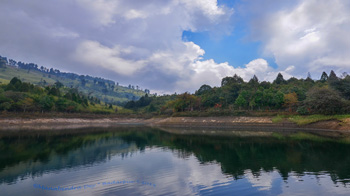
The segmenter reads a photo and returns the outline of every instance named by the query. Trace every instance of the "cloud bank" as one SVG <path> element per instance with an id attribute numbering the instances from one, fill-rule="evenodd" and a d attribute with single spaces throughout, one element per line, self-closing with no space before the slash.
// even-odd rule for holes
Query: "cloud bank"
<path id="1" fill-rule="evenodd" d="M 3 0 L 0 9 L 0 55 L 27 62 L 32 62 L 49 67 L 54 67 L 66 71 L 105 77 L 126 85 L 130 83 L 151 89 L 155 92 L 175 92 L 194 91 L 203 84 L 218 85 L 223 77 L 237 74 L 248 80 L 255 74 L 262 80 L 273 80 L 280 71 L 285 77 L 306 75 L 307 71 L 319 73 L 322 69 L 333 68 L 340 73 L 349 68 L 350 37 L 346 35 L 350 28 L 349 3 L 342 1 L 310 0 L 291 3 L 287 1 L 283 3 L 270 0 L 261 5 L 247 1 L 243 8 L 250 16 L 251 32 L 253 40 L 261 40 L 264 55 L 275 57 L 278 69 L 272 69 L 264 58 L 254 59 L 245 65 L 230 65 L 226 63 L 216 63 L 215 59 L 203 60 L 204 50 L 194 43 L 182 40 L 182 31 L 202 32 L 206 31 L 218 35 L 222 34 L 229 35 L 234 31 L 233 18 L 241 17 L 235 9 L 218 4 L 217 0 L 151 0 L 147 1 L 131 0 L 127 1 L 105 0 L 66 0 L 40 1 Z M 268 4 L 278 5 L 271 9 Z"/>
<path id="2" fill-rule="evenodd" d="M 265 55 L 269 55 L 274 57 L 279 68 L 282 69 L 292 65 L 296 67 L 291 74 L 296 75 L 300 75 L 305 77 L 307 72 L 316 73 L 318 78 L 321 74 L 323 70 L 328 71 L 332 69 L 339 73 L 349 71 L 350 65 L 350 36 L 347 35 L 350 30 L 350 2 L 338 0 L 333 1 L 321 0 L 315 0 L 295 1 L 292 3 L 285 3 L 285 5 L 278 5 L 282 3 L 273 0 L 257 9 L 253 9 L 258 12 L 252 20 L 252 32 L 254 38 L 263 42 L 263 48 Z M 267 6 L 273 4 L 281 6 L 275 10 L 268 10 Z M 251 1 L 249 6 L 252 7 L 256 6 L 256 2 Z"/>

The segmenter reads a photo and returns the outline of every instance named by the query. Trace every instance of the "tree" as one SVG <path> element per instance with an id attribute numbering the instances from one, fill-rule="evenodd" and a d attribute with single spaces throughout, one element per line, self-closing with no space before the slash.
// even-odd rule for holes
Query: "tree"
<path id="1" fill-rule="evenodd" d="M 316 113 L 329 115 L 332 114 L 337 114 L 342 113 L 342 110 L 344 106 L 344 102 L 343 100 L 337 92 L 332 89 L 328 88 L 314 88 L 309 91 L 308 91 L 306 100 L 304 102 L 305 106 L 311 110 L 311 112 Z"/>
<path id="2" fill-rule="evenodd" d="M 300 80 L 296 79 L 298 78 L 292 77 L 288 79 L 287 82 L 288 84 L 295 83 L 296 83 Z"/>
<path id="3" fill-rule="evenodd" d="M 263 94 L 262 99 L 263 97 L 262 104 L 264 106 L 270 108 L 274 105 L 273 98 L 274 100 L 274 95 L 275 93 L 272 88 L 268 88 L 270 89 L 265 89 L 263 92 Z"/>
<path id="4" fill-rule="evenodd" d="M 20 104 L 22 109 L 23 109 L 23 112 L 26 112 L 28 110 L 32 110 L 34 107 L 34 100 L 32 98 L 26 97 L 26 98 L 20 101 L 19 104 Z"/>
<path id="5" fill-rule="evenodd" d="M 81 84 L 84 88 L 86 84 L 86 80 L 85 79 L 81 79 Z"/>
<path id="6" fill-rule="evenodd" d="M 332 69 L 328 78 L 328 81 L 331 83 L 337 82 L 339 79 L 333 70 Z"/>
<path id="7" fill-rule="evenodd" d="M 328 76 L 326 72 L 323 72 L 320 79 L 321 82 L 326 82 L 328 80 Z"/>
<path id="8" fill-rule="evenodd" d="M 15 77 L 13 78 L 12 78 L 9 84 L 15 85 L 19 83 L 20 85 L 22 82 L 22 81 L 16 77 Z"/>
<path id="9" fill-rule="evenodd" d="M 56 88 L 60 88 L 64 86 L 61 82 L 57 80 L 55 83 Z"/>
<path id="10" fill-rule="evenodd" d="M 49 87 L 48 95 L 59 96 L 61 96 L 60 90 L 58 88 L 54 87 L 50 88 Z"/>
<path id="11" fill-rule="evenodd" d="M 307 77 L 305 81 L 308 82 L 314 82 L 312 78 L 311 79 L 311 74 L 312 73 L 308 72 Z"/>
<path id="12" fill-rule="evenodd" d="M 281 108 L 282 104 L 283 106 L 284 100 L 284 94 L 280 91 L 278 91 L 278 92 L 274 94 L 273 101 L 273 106 L 278 109 Z"/>
<path id="13" fill-rule="evenodd" d="M 155 104 L 150 104 L 148 108 L 148 112 L 155 112 L 156 110 L 155 106 L 153 105 Z"/>
<path id="14" fill-rule="evenodd" d="M 134 109 L 135 107 L 135 101 L 129 101 L 129 103 L 128 101 L 124 107 L 128 109 Z"/>
<path id="15" fill-rule="evenodd" d="M 235 102 L 235 106 L 236 104 L 239 108 L 240 109 L 242 108 L 240 107 L 245 107 L 247 105 L 247 101 L 246 100 L 241 93 L 236 100 Z"/>
<path id="16" fill-rule="evenodd" d="M 251 80 L 247 83 L 253 86 L 257 86 L 259 83 L 259 81 L 256 75 L 255 75 L 250 79 Z"/>
<path id="17" fill-rule="evenodd" d="M 235 101 L 235 105 L 239 107 L 240 110 L 243 106 L 244 109 L 248 104 L 249 93 L 247 91 L 243 90 L 239 95 Z"/>
<path id="18" fill-rule="evenodd" d="M 201 95 L 205 93 L 210 91 L 212 88 L 211 86 L 205 84 L 201 86 L 195 93 L 197 95 Z"/>
<path id="19" fill-rule="evenodd" d="M 289 111 L 292 112 L 294 107 L 295 107 L 298 102 L 298 97 L 296 93 L 294 92 L 286 94 L 284 96 L 284 106 L 289 108 Z"/>
<path id="20" fill-rule="evenodd" d="M 183 93 L 185 94 L 178 95 L 177 99 L 169 103 L 170 107 L 172 107 L 175 112 L 184 111 L 192 111 L 200 108 L 201 103 L 200 99 L 195 96 L 188 93 Z"/>
<path id="21" fill-rule="evenodd" d="M 9 90 L 16 91 L 20 91 L 22 85 L 22 81 L 16 77 L 12 78 L 10 82 L 6 87 L 5 89 L 8 91 Z"/>
<path id="22" fill-rule="evenodd" d="M 336 90 L 340 92 L 343 97 L 348 100 L 350 100 L 350 76 L 347 76 L 343 79 L 342 79 L 337 82 L 332 83 L 332 87 Z"/>
<path id="23" fill-rule="evenodd" d="M 273 82 L 275 84 L 285 84 L 286 83 L 285 79 L 284 79 L 282 74 L 280 73 L 279 72 L 276 78 Z"/>
<path id="24" fill-rule="evenodd" d="M 242 84 L 244 83 L 243 79 L 239 76 L 235 74 L 233 77 L 226 77 L 222 79 L 221 85 L 222 87 L 227 85 L 236 84 Z"/>
<path id="25" fill-rule="evenodd" d="M 52 109 L 54 105 L 54 101 L 52 97 L 50 96 L 46 96 L 48 95 L 41 97 L 39 101 L 39 105 L 43 113 L 43 111 L 51 111 L 51 109 Z"/>
<path id="26" fill-rule="evenodd" d="M 254 102 L 259 109 L 263 106 L 263 91 L 259 89 L 259 90 L 256 91 L 254 97 Z"/>
<path id="27" fill-rule="evenodd" d="M 244 81 L 241 77 L 236 74 L 234 74 L 233 79 L 234 82 L 240 84 L 244 83 Z"/>

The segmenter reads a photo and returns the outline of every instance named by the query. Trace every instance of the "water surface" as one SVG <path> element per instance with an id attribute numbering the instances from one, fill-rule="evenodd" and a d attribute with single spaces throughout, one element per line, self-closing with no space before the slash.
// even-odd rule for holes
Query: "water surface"
<path id="1" fill-rule="evenodd" d="M 141 127 L 125 127 L 121 128 L 96 128 L 76 130 L 54 131 L 32 131 L 0 133 L 0 195 L 166 195 L 350 195 L 350 143 L 348 139 L 340 138 L 333 139 L 305 133 L 295 132 L 284 134 L 273 132 L 217 130 L 191 130 L 177 129 L 165 130 Z"/>

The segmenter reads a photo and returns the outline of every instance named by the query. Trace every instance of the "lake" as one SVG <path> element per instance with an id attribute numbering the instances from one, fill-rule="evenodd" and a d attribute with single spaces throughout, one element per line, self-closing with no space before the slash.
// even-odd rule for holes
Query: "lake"
<path id="1" fill-rule="evenodd" d="M 52 131 L 16 131 L 0 133 L 0 195 L 138 195 L 350 195 L 350 138 L 331 138 L 309 133 L 294 131 L 287 132 L 230 130 L 208 129 L 164 129 L 141 127 L 116 127 L 112 128 L 98 128 Z"/>

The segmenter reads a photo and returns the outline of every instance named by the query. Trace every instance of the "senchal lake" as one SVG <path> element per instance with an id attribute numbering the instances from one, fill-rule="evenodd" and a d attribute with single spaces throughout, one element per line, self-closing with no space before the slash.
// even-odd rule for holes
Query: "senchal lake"
<path id="1" fill-rule="evenodd" d="M 294 131 L 285 132 L 256 130 L 252 131 L 216 129 L 192 129 L 178 128 L 166 129 L 143 127 L 123 127 L 107 128 L 89 128 L 69 130 L 32 131 L 0 132 L 0 196 L 25 195 L 29 196 L 46 195 L 81 195 L 85 196 L 106 195 L 262 195 L 350 195 L 350 143 L 348 139 L 327 137 L 310 133 Z"/>

